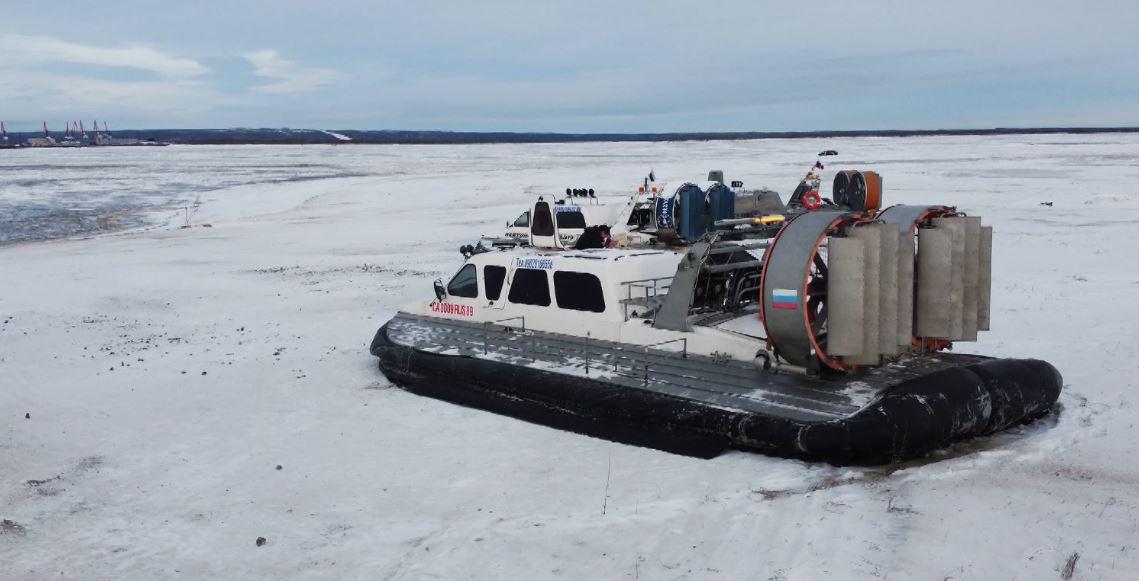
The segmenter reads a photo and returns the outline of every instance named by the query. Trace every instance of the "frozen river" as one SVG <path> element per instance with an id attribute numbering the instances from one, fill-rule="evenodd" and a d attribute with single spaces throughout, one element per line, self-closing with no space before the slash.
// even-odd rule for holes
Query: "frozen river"
<path id="1" fill-rule="evenodd" d="M 213 146 L 0 152 L 0 490 L 0 580 L 249 579 L 1059 579 L 1070 561 L 1074 579 L 1135 579 L 1139 571 L 1139 402 L 1135 355 L 1139 347 L 1139 136 L 1134 135 L 816 139 L 718 142 L 431 146 Z M 982 217 L 994 227 L 993 330 L 963 348 L 993 355 L 1047 359 L 1066 377 L 1061 413 L 1015 431 L 954 447 L 928 460 L 898 467 L 850 469 L 736 453 L 704 461 L 587 438 L 408 394 L 387 384 L 366 348 L 375 330 L 403 304 L 431 295 L 431 280 L 451 275 L 462 263 L 457 247 L 498 230 L 536 196 L 587 186 L 606 196 L 626 196 L 651 169 L 659 179 L 702 179 L 709 169 L 723 169 L 728 179 L 789 192 L 822 148 L 841 152 L 824 172 L 856 167 L 882 173 L 886 203 L 947 203 Z"/>

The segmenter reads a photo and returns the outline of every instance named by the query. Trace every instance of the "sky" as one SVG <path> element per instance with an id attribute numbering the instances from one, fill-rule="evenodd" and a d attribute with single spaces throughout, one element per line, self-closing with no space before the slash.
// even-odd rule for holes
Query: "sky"
<path id="1" fill-rule="evenodd" d="M 112 129 L 260 127 L 571 132 L 774 131 L 1139 125 L 1139 1 L 987 0 L 924 1 L 871 0 L 648 2 L 611 0 L 541 1 L 230 0 L 160 1 L 149 0 L 51 1 L 0 0 L 0 117 L 11 131 L 34 131 L 45 121 L 56 131 L 73 119 L 107 121 Z"/>

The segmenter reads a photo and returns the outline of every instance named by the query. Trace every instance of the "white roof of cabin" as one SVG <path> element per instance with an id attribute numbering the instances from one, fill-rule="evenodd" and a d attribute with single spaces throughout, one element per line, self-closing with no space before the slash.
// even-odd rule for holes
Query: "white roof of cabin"
<path id="1" fill-rule="evenodd" d="M 583 272 L 594 274 L 601 279 L 603 285 L 618 285 L 624 282 L 674 276 L 682 253 L 671 250 L 612 248 L 563 251 L 543 251 L 527 248 L 511 251 L 489 252 L 473 255 L 467 262 L 477 266 L 498 265 L 511 269 L 522 265 L 528 258 L 541 262 L 541 270 Z"/>

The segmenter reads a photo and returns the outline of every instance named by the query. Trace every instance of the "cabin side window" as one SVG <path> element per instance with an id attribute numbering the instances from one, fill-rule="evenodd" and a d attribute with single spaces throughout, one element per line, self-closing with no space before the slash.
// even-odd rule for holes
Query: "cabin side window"
<path id="1" fill-rule="evenodd" d="M 518 227 L 525 228 L 529 227 L 530 219 L 530 212 L 526 211 L 521 214 L 513 223 L 513 227 Z"/>
<path id="2" fill-rule="evenodd" d="M 499 300 L 506 274 L 506 268 L 502 266 L 489 265 L 484 267 L 484 279 L 486 295 L 487 299 L 492 301 Z"/>
<path id="3" fill-rule="evenodd" d="M 582 229 L 586 228 L 586 221 L 583 213 L 579 211 L 560 211 L 556 213 L 555 219 L 558 229 Z"/>
<path id="4" fill-rule="evenodd" d="M 605 303 L 601 283 L 597 276 L 587 273 L 564 271 L 554 272 L 554 286 L 557 303 L 560 308 L 566 309 L 601 313 L 605 311 Z"/>
<path id="5" fill-rule="evenodd" d="M 467 264 L 452 278 L 447 287 L 448 294 L 452 296 L 470 298 L 478 298 L 477 269 L 473 264 Z"/>
<path id="6" fill-rule="evenodd" d="M 508 298 L 511 303 L 540 306 L 547 306 L 551 304 L 548 278 L 545 270 L 520 268 L 514 271 L 509 291 Z"/>
<path id="7" fill-rule="evenodd" d="M 535 204 L 532 217 L 531 232 L 533 236 L 554 236 L 554 225 L 549 204 L 543 201 L 540 201 Z"/>

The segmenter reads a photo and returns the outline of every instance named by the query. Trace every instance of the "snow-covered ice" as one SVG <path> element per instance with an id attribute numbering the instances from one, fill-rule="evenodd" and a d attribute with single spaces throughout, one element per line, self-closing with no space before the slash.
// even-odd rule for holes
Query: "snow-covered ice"
<path id="1" fill-rule="evenodd" d="M 1031 136 L 540 145 L 193 147 L 4 152 L 0 164 L 27 179 L 0 181 L 0 207 L 147 209 L 147 225 L 109 235 L 0 246 L 0 580 L 203 579 L 1056 579 L 1075 554 L 1074 579 L 1139 579 L 1138 351 L 1139 347 L 1139 135 Z M 843 468 L 736 453 L 705 461 L 602 441 L 412 395 L 388 385 L 366 348 L 376 329 L 407 301 L 430 296 L 432 279 L 449 276 L 461 263 L 458 246 L 499 230 L 538 194 L 589 186 L 609 196 L 628 192 L 651 167 L 661 179 L 700 179 L 713 167 L 751 186 L 790 191 L 820 149 L 842 153 L 826 170 L 859 166 L 883 173 L 887 203 L 952 203 L 994 225 L 993 329 L 966 350 L 1051 361 L 1066 377 L 1061 413 L 1012 432 L 959 445 L 927 461 L 886 469 Z M 33 183 L 61 172 L 86 182 Z M 191 228 L 179 228 L 196 198 Z"/>

